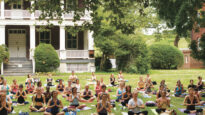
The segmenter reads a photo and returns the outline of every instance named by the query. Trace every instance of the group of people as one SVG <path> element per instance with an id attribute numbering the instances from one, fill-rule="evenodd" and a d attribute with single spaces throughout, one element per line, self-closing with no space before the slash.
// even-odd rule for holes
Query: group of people
<path id="1" fill-rule="evenodd" d="M 80 81 L 73 70 L 72 73 L 69 77 L 67 86 L 65 86 L 62 78 L 55 81 L 59 83 L 54 86 L 54 80 L 51 74 L 48 74 L 47 83 L 45 88 L 40 80 L 33 79 L 31 75 L 28 75 L 25 84 L 25 91 L 23 84 L 18 84 L 16 79 L 14 79 L 12 84 L 9 86 L 5 78 L 0 76 L 0 114 L 6 115 L 13 110 L 12 104 L 15 103 L 19 106 L 22 106 L 30 103 L 26 101 L 27 99 L 27 95 L 30 94 L 32 95 L 32 102 L 29 108 L 32 112 L 44 112 L 44 115 L 63 115 L 70 110 L 75 110 L 84 108 L 87 105 L 80 104 L 80 102 L 87 103 L 92 103 L 96 98 L 97 102 L 96 108 L 98 115 L 106 115 L 111 112 L 111 108 L 114 108 L 113 100 L 111 100 L 109 90 L 107 90 L 107 85 L 103 81 L 103 77 L 98 81 L 93 71 L 92 74 L 91 81 L 96 82 L 95 87 L 95 94 L 91 91 L 89 85 L 85 85 L 84 89 L 81 91 Z M 132 86 L 126 84 L 127 80 L 125 80 L 121 70 L 116 80 L 113 73 L 110 76 L 110 86 L 114 87 L 118 87 L 116 91 L 116 98 L 115 102 L 121 103 L 123 109 L 128 108 L 128 115 L 147 115 L 149 111 L 142 111 L 145 107 L 143 100 L 138 97 L 138 93 L 149 94 L 156 94 L 156 99 L 155 101 L 157 106 L 156 111 L 158 113 L 171 112 L 173 111 L 168 111 L 170 106 L 170 90 L 167 86 L 164 79 L 160 82 L 158 92 L 153 91 L 154 86 L 157 82 L 152 81 L 149 73 L 145 79 L 140 75 L 137 87 L 132 88 Z M 184 97 L 184 105 L 187 107 L 184 113 L 195 113 L 202 112 L 202 109 L 196 109 L 194 106 L 204 104 L 205 102 L 201 100 L 201 96 L 200 94 L 203 90 L 204 84 L 201 77 L 199 75 L 197 85 L 194 85 L 194 80 L 190 80 L 190 84 L 188 86 L 188 95 L 180 80 L 177 81 L 175 90 L 174 91 L 174 96 L 179 97 Z M 71 104 L 65 109 L 63 109 L 63 103 L 58 97 L 59 94 L 63 96 Z M 18 101 L 12 101 L 11 98 L 14 98 Z M 55 90 L 51 91 L 51 87 L 55 88 Z M 60 111 L 61 108 L 64 111 Z"/>

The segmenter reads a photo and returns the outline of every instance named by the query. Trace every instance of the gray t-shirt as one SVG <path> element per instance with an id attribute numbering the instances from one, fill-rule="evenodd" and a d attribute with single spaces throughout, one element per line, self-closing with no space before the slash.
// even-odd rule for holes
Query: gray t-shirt
<path id="1" fill-rule="evenodd" d="M 135 106 L 136 105 L 134 99 L 133 98 L 129 100 L 128 105 L 133 106 Z M 140 112 L 140 108 L 138 107 L 133 108 L 135 109 L 130 109 L 128 110 L 133 112 L 136 113 Z M 143 105 L 143 101 L 142 100 L 138 98 L 137 101 L 137 105 L 139 106 Z"/>

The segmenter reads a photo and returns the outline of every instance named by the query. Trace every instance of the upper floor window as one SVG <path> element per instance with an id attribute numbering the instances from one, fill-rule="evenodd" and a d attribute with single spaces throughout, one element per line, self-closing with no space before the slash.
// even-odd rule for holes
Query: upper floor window
<path id="1" fill-rule="evenodd" d="M 39 32 L 39 39 L 40 43 L 44 43 L 49 44 L 51 43 L 51 32 L 49 31 L 42 31 L 44 32 Z"/>
<path id="2" fill-rule="evenodd" d="M 70 10 L 72 10 L 76 7 L 78 6 L 78 0 L 66 0 L 66 8 Z"/>
<path id="3" fill-rule="evenodd" d="M 23 8 L 22 3 L 23 5 L 23 1 L 21 0 L 19 0 L 15 2 L 12 2 L 11 7 L 12 5 L 12 9 L 22 9 Z"/>
<path id="4" fill-rule="evenodd" d="M 78 47 L 78 35 L 74 36 L 71 34 L 67 32 L 66 37 L 66 45 L 68 49 L 77 49 Z"/>

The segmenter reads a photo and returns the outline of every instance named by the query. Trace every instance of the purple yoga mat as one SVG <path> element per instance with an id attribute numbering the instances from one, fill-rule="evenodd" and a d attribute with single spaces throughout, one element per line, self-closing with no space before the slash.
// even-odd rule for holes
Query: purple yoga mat
<path id="1" fill-rule="evenodd" d="M 178 110 L 182 112 L 183 113 L 185 112 L 183 111 L 187 109 L 183 109 L 179 108 Z M 187 114 L 190 115 L 197 115 L 195 114 Z"/>

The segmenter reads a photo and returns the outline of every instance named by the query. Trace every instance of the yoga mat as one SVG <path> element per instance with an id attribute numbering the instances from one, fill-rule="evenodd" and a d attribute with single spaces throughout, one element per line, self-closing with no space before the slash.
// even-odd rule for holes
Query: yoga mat
<path id="1" fill-rule="evenodd" d="M 89 107 L 82 107 L 84 108 L 80 109 L 81 111 L 84 110 L 89 110 L 93 108 Z"/>
<path id="2" fill-rule="evenodd" d="M 121 111 L 122 115 L 128 115 L 128 113 L 126 112 L 122 112 Z"/>
<path id="3" fill-rule="evenodd" d="M 151 109 L 151 111 L 155 114 L 153 115 L 158 115 L 158 114 L 155 109 Z"/>
<path id="4" fill-rule="evenodd" d="M 183 109 L 179 108 L 178 110 L 183 113 L 185 112 L 183 111 L 187 109 Z M 195 114 L 187 114 L 190 115 L 197 115 Z"/>

